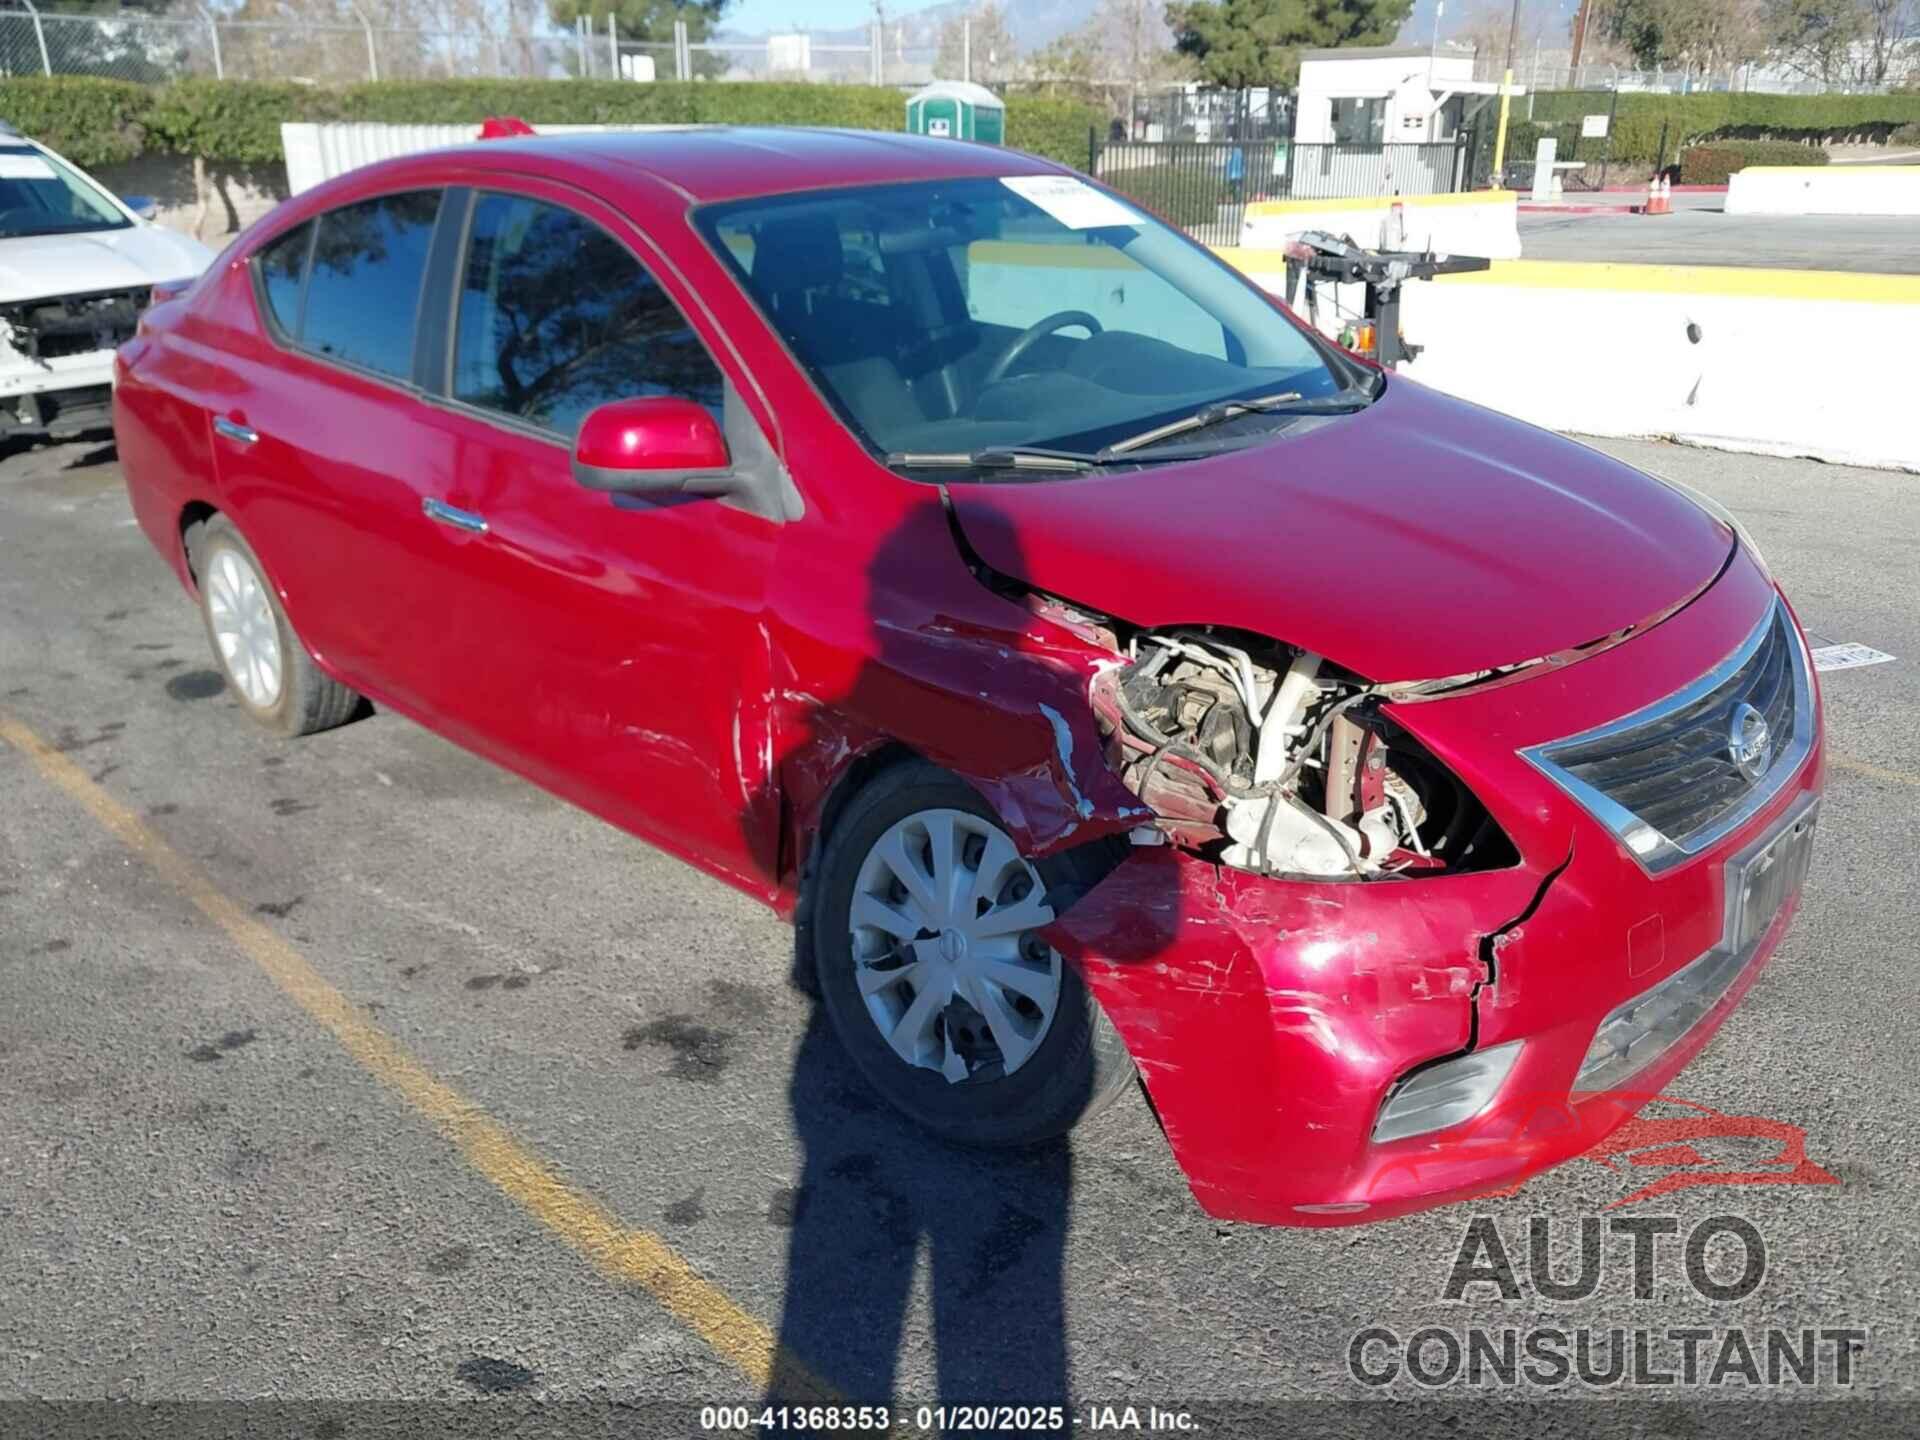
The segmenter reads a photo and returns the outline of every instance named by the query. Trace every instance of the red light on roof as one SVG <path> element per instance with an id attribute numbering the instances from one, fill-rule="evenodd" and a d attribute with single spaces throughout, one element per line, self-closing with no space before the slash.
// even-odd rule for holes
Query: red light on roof
<path id="1" fill-rule="evenodd" d="M 535 131 L 529 123 L 517 117 L 509 116 L 490 116 L 485 119 L 481 127 L 478 138 L 484 140 L 524 137 L 534 135 Z"/>

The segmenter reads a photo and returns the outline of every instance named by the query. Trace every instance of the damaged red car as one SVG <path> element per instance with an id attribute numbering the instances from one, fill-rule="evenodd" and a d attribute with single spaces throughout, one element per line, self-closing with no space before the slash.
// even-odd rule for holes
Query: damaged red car
<path id="1" fill-rule="evenodd" d="M 1382 373 L 1325 342 L 1217 257 L 1094 183 L 1019 153 L 899 135 L 704 130 L 492 142 L 371 165 L 293 198 L 246 232 L 186 295 L 154 306 L 117 359 L 115 429 L 138 521 L 194 598 L 239 707 L 289 736 L 341 723 L 367 700 L 413 719 L 796 917 L 802 958 L 853 1061 L 883 1097 L 943 1137 L 984 1145 L 1050 1140 L 1139 1077 L 1200 1205 L 1218 1217 L 1289 1225 L 1363 1222 L 1494 1189 L 1594 1144 L 1622 1117 L 1527 1137 L 1527 1116 L 1612 1091 L 1659 1091 L 1742 997 L 1793 915 L 1809 858 L 1822 774 L 1819 692 L 1797 622 L 1750 542 L 1711 504 L 1574 443 Z"/>

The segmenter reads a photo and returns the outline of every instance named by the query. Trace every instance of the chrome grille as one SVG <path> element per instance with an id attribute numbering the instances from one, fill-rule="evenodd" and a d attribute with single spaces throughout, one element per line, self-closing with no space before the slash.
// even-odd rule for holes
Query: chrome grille
<path id="1" fill-rule="evenodd" d="M 1659 870 L 1710 844 L 1757 811 L 1803 763 L 1812 745 L 1811 687 L 1805 655 L 1783 603 L 1778 602 L 1736 651 L 1700 681 L 1635 714 L 1583 734 L 1525 751 L 1526 756 L 1619 836 L 1648 869 Z M 1739 725 L 1754 726 L 1750 713 L 1763 721 L 1769 746 L 1759 766 L 1741 764 Z"/>

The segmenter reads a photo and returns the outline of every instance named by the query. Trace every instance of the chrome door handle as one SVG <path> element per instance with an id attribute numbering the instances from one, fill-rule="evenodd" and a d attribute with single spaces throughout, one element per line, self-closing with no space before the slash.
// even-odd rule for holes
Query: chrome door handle
<path id="1" fill-rule="evenodd" d="M 484 534 L 488 529 L 488 524 L 484 517 L 476 513 L 456 508 L 432 498 L 422 498 L 422 510 L 427 517 L 441 523 L 473 533 Z"/>
<path id="2" fill-rule="evenodd" d="M 216 416 L 213 420 L 213 428 L 218 434 L 243 444 L 252 444 L 259 439 L 258 432 L 243 424 L 223 416 Z"/>

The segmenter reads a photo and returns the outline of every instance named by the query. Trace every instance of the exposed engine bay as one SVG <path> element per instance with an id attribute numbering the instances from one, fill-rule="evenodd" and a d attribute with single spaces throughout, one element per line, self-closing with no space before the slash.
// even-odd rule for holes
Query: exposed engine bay
<path id="1" fill-rule="evenodd" d="M 1091 701 L 1113 771 L 1152 810 L 1166 839 L 1230 866 L 1263 874 L 1366 879 L 1484 868 L 1514 863 L 1512 846 L 1470 792 L 1383 710 L 1392 695 L 1313 654 L 1271 640 L 1205 626 L 1133 631 L 1054 601 L 1043 601 L 1041 609 L 1112 646 L 1125 662 L 1102 670 L 1092 686 Z"/>
<path id="2" fill-rule="evenodd" d="M 116 348 L 134 335 L 140 313 L 147 307 L 150 291 L 145 288 L 30 300 L 0 305 L 0 340 L 30 360 L 38 361 Z"/>

